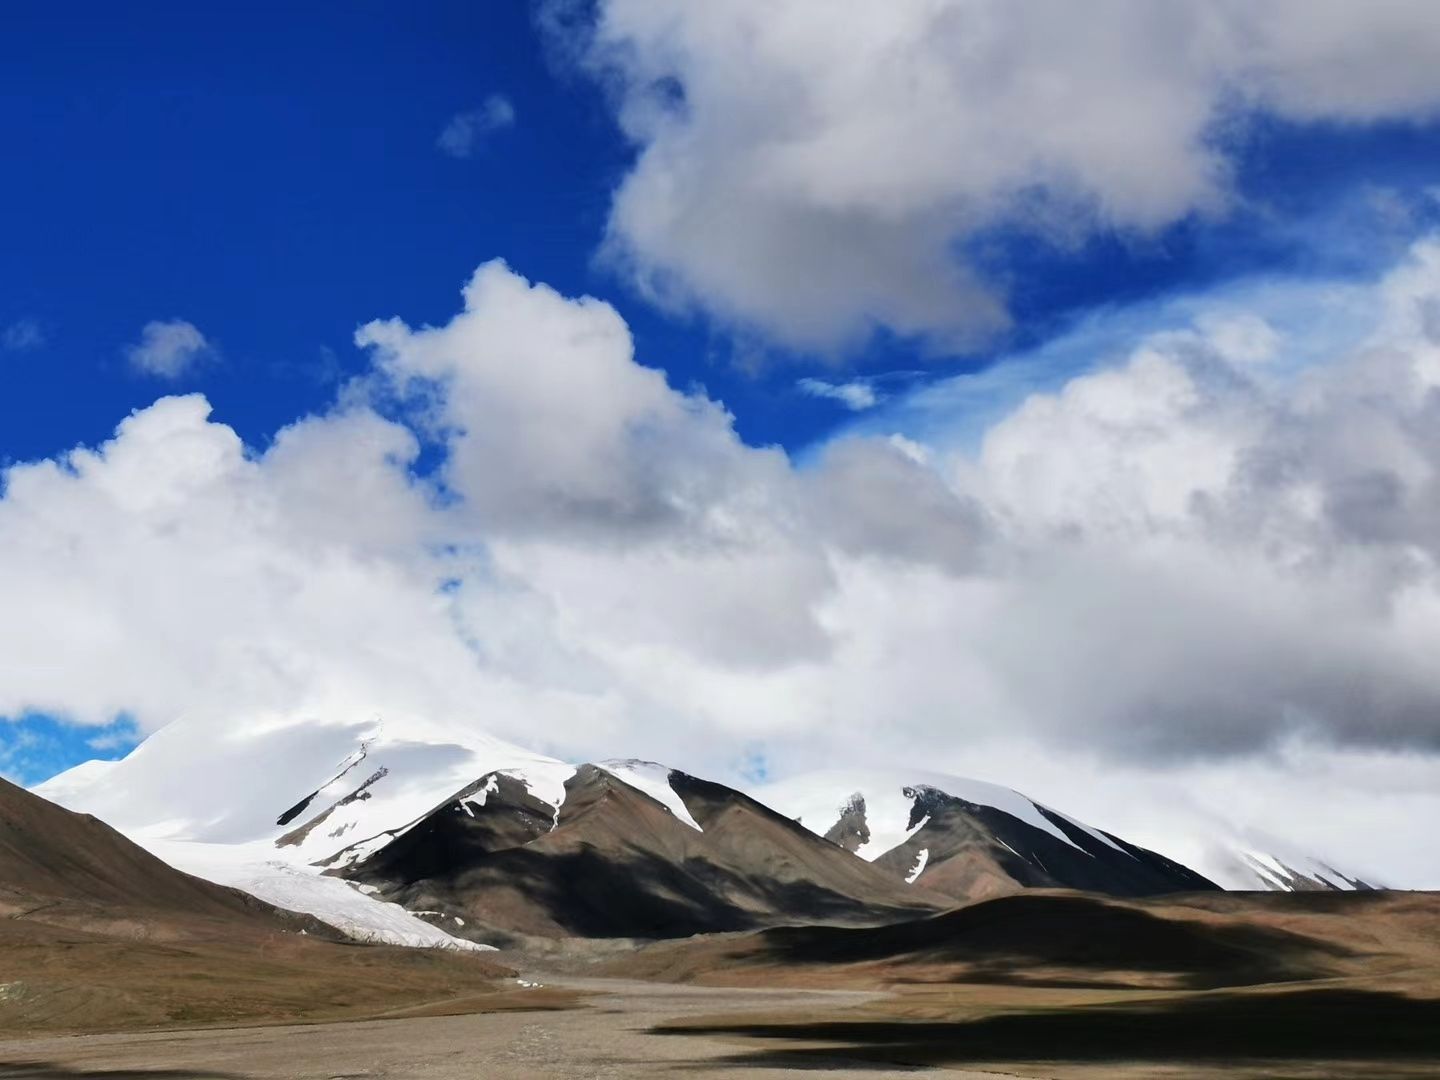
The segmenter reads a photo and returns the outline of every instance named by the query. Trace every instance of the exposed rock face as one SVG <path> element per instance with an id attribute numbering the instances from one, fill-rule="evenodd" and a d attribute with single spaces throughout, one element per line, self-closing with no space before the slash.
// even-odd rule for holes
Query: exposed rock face
<path id="1" fill-rule="evenodd" d="M 824 838 L 852 853 L 856 851 L 869 841 L 871 836 L 866 817 L 866 806 L 863 793 L 853 793 L 842 807 L 839 819 L 824 834 Z"/>
<path id="2" fill-rule="evenodd" d="M 1034 808 L 1054 829 L 1047 831 L 994 807 L 973 803 L 926 785 L 904 789 L 913 800 L 909 838 L 874 861 L 898 879 L 909 879 L 961 902 L 985 899 L 1034 887 L 1083 889 L 1115 896 L 1142 896 L 1166 893 L 1219 889 L 1212 881 L 1163 856 L 1114 837 L 1078 826 L 1066 818 L 1040 806 Z"/>
<path id="3" fill-rule="evenodd" d="M 551 831 L 556 821 L 556 809 L 536 798 L 520 780 L 505 774 L 489 774 L 459 791 L 446 803 L 406 829 L 399 831 L 375 854 L 364 858 L 367 874 L 388 880 L 420 881 L 442 877 L 460 867 L 472 865 L 496 853 L 524 846 Z M 348 849 L 329 861 L 330 866 L 352 862 L 353 849 Z M 366 876 L 346 874 L 364 881 Z"/>
<path id="4" fill-rule="evenodd" d="M 1234 855 L 1238 865 L 1267 890 L 1293 892 L 1354 891 L 1378 891 L 1386 887 L 1344 873 L 1313 859 L 1293 859 L 1299 866 L 1291 865 L 1291 861 L 1279 856 L 1241 852 Z"/>
<path id="5" fill-rule="evenodd" d="M 677 772 L 669 773 L 669 785 L 700 829 L 683 822 L 662 803 L 601 768 L 585 764 L 567 783 L 559 810 L 534 798 L 523 784 L 504 775 L 483 776 L 371 854 L 340 855 L 333 870 L 414 911 L 433 911 L 464 920 L 462 933 L 491 942 L 510 936 L 667 937 L 804 922 L 858 925 L 909 918 L 944 908 L 945 899 L 911 888 L 735 790 Z"/>

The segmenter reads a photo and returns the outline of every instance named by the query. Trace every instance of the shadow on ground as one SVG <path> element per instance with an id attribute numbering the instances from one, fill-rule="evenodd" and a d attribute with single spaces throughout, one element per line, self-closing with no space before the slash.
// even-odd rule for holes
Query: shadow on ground
<path id="1" fill-rule="evenodd" d="M 784 964 L 824 965 L 874 962 L 965 966 L 964 982 L 1020 982 L 1040 964 L 1098 973 L 1100 977 L 1059 980 L 1067 985 L 1115 985 L 1114 971 L 1170 973 L 1180 987 L 1199 989 L 1301 980 L 1322 974 L 1327 963 L 1352 955 L 1345 947 L 1274 927 L 1211 923 L 1156 914 L 1091 895 L 1019 895 L 992 900 L 927 919 L 874 928 L 788 927 L 764 932 L 756 939 L 765 947 L 759 958 Z"/>
<path id="2" fill-rule="evenodd" d="M 956 1065 L 969 1062 L 1069 1062 L 1074 1063 L 1280 1061 L 1440 1061 L 1440 1002 L 1375 991 L 1314 989 L 1294 992 L 1206 995 L 1146 1006 L 1095 1006 L 998 1015 L 971 1021 L 838 1021 L 806 1023 L 666 1025 L 653 1030 L 664 1035 L 735 1035 L 764 1040 L 826 1044 L 759 1049 L 729 1056 L 729 1063 L 760 1068 L 813 1068 L 838 1061 L 914 1065 Z"/>

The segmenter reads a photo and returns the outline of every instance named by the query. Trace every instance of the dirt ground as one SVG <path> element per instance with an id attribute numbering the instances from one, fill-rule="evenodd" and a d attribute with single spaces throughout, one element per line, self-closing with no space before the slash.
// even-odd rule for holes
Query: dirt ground
<path id="1" fill-rule="evenodd" d="M 1299 1080 L 1364 1076 L 1404 1078 L 1435 1077 L 1440 1058 L 1367 1060 L 1362 1055 L 1332 1062 L 1257 1058 L 1127 1061 L 1123 1053 L 1061 1063 L 1007 1059 L 983 1064 L 946 1060 L 966 1047 L 963 1033 L 912 1028 L 926 1004 L 908 995 L 857 991 L 679 986 L 628 980 L 562 976 L 560 982 L 519 993 L 570 992 L 578 1006 L 567 1010 L 414 1017 L 339 1023 L 60 1037 L 0 1042 L 0 1079 L 71 1080 L 87 1076 L 112 1080 L 495 1080 L 546 1078 L 597 1080 L 690 1075 L 718 1079 L 796 1075 L 877 1080 L 928 1075 L 958 1078 L 1030 1077 L 1057 1080 L 1210 1080 L 1285 1076 Z M 1027 1056 L 1042 1059 L 1051 1051 L 1041 1030 L 1026 1043 Z M 907 1038 L 891 1038 L 899 1019 Z M 781 1041 L 763 1033 L 771 1027 L 784 1032 Z"/>
<path id="2" fill-rule="evenodd" d="M 0 917 L 0 1039 L 52 1034 L 362 1019 L 448 1002 L 454 1012 L 512 1008 L 516 987 L 513 968 L 492 959 L 494 953 L 460 953 L 378 946 L 344 945 L 293 934 L 249 930 L 227 922 L 137 923 L 129 935 Z"/>
<path id="3" fill-rule="evenodd" d="M 584 1006 L 566 1011 L 519 1012 L 290 1026 L 68 1037 L 0 1042 L 0 1076 L 8 1080 L 69 1080 L 80 1077 L 103 1077 L 109 1080 L 339 1080 L 391 1078 L 409 1080 L 497 1080 L 545 1078 L 580 1080 L 694 1074 L 717 1079 L 778 1075 L 774 1067 L 726 1064 L 736 1048 L 728 1039 L 659 1035 L 657 1026 L 722 1014 L 762 1019 L 778 1008 L 841 1012 L 876 996 L 866 992 L 703 988 L 624 981 L 567 978 L 566 985 L 586 994 Z M 828 1076 L 879 1079 L 915 1076 L 915 1070 L 821 1061 Z M 953 1070 L 933 1070 L 944 1075 L 963 1078 L 988 1074 Z"/>
<path id="4" fill-rule="evenodd" d="M 1440 896 L 1397 894 L 1366 897 L 1205 896 L 1138 903 L 1062 895 L 997 902 L 921 924 L 848 931 L 814 928 L 704 937 L 657 944 L 573 942 L 542 951 L 455 955 L 338 945 L 280 933 L 239 940 L 189 930 L 181 939 L 118 940 L 71 928 L 0 920 L 0 1017 L 12 1021 L 0 1048 L 0 1080 L 146 1079 L 285 1080 L 580 1078 L 834 1076 L 1026 1077 L 1053 1080 L 1331 1080 L 1440 1077 Z"/>
<path id="5" fill-rule="evenodd" d="M 776 1070 L 822 1069 L 836 1060 L 882 1068 L 961 1069 L 998 1075 L 1090 1080 L 1113 1077 L 1206 1078 L 1440 1077 L 1440 897 L 1435 894 L 1201 894 L 1139 902 L 1036 892 L 967 908 L 923 923 L 865 930 L 799 928 L 660 944 L 602 962 L 600 974 L 710 985 L 887 991 L 845 1011 L 779 1006 L 763 1019 L 715 1015 L 663 1025 L 671 1037 L 729 1040 L 729 1066 Z"/>

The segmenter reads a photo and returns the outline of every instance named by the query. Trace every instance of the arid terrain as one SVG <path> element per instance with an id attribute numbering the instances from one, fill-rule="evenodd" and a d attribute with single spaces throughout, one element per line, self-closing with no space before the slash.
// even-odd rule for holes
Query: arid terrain
<path id="1" fill-rule="evenodd" d="M 1199 892 L 1140 897 L 1037 888 L 949 909 L 874 910 L 868 923 L 852 921 L 855 903 L 829 924 L 782 925 L 644 942 L 613 935 L 617 917 L 639 921 L 641 893 L 617 871 L 546 878 L 586 897 L 589 908 L 551 904 L 545 917 L 613 909 L 604 934 L 527 937 L 516 949 L 487 951 L 459 938 L 444 950 L 358 944 L 324 922 L 177 871 L 100 821 L 0 782 L 0 1077 L 433 1078 L 666 1076 L 689 1070 L 718 1077 L 809 1071 L 872 1077 L 922 1072 L 1043 1077 L 1267 1077 L 1434 1076 L 1440 1069 L 1440 894 L 1391 892 Z M 594 771 L 595 805 L 625 810 L 599 820 L 577 799 L 576 822 L 592 826 L 569 852 L 594 862 L 597 836 L 630 853 L 635 835 L 681 851 L 658 896 L 687 897 L 691 881 L 760 909 L 779 881 L 799 882 L 809 904 L 819 881 L 872 874 L 870 866 L 774 815 L 727 796 L 704 820 L 713 852 L 732 852 L 724 874 L 690 847 L 701 834 Z M 757 842 L 768 874 L 757 885 L 741 871 Z"/>
<path id="2" fill-rule="evenodd" d="M 432 1008 L 509 1008 L 517 988 L 513 970 L 487 953 L 362 946 L 350 942 L 320 920 L 276 909 L 243 893 L 186 875 L 158 860 L 97 819 L 67 811 L 0 780 L 0 1030 L 8 1034 L 129 1030 L 224 1024 L 311 1021 Z M 526 1006 L 539 1007 L 547 998 L 530 996 Z"/>
<path id="3" fill-rule="evenodd" d="M 639 1076 L 671 1076 L 698 1069 L 713 1077 L 757 1075 L 752 1066 L 724 1063 L 735 1050 L 727 1037 L 674 1038 L 660 1032 L 665 1023 L 699 1021 L 714 1015 L 756 1016 L 780 1006 L 841 1013 L 872 996 L 864 993 L 677 987 L 635 981 L 570 979 L 576 989 L 589 994 L 584 1007 L 561 1012 L 537 1011 L 315 1025 L 92 1036 L 0 1043 L 0 1077 L 63 1080 L 83 1076 L 217 1080 L 330 1080 L 335 1077 L 412 1078 L 431 1080 L 505 1080 L 524 1078 L 625 1078 Z M 876 1078 L 909 1074 L 909 1070 L 879 1070 L 863 1064 L 834 1075 Z"/>
<path id="4" fill-rule="evenodd" d="M 860 1066 L 958 1069 L 1035 1077 L 1172 1076 L 1270 1077 L 1431 1076 L 1440 1068 L 1440 896 L 1433 894 L 1199 894 L 1140 901 L 1038 892 L 991 901 L 920 922 L 875 929 L 793 928 L 746 936 L 657 945 L 606 965 L 606 970 L 684 982 L 887 990 L 845 1012 L 796 1006 L 762 1018 L 717 1017 L 668 1023 L 661 1029 L 678 1037 L 730 1038 L 735 1066 L 808 1069 L 840 1062 Z"/>
<path id="5" fill-rule="evenodd" d="M 1137 901 L 1037 892 L 981 904 L 924 921 L 880 928 L 790 928 L 644 945 L 572 943 L 549 954 L 455 954 L 341 945 L 287 934 L 283 944 L 226 947 L 206 942 L 108 942 L 72 933 L 23 945 L 29 919 L 7 921 L 6 985 L 59 978 L 70 989 L 36 999 L 30 1023 L 9 1003 L 0 1067 L 2 1077 L 425 1078 L 513 1077 L 762 1076 L 798 1071 L 871 1078 L 929 1073 L 958 1076 L 1095 1077 L 1423 1077 L 1440 1070 L 1440 898 L 1433 894 L 1202 894 Z M 154 1002 L 184 1000 L 192 1007 L 163 1017 Z M 109 1032 L 59 1038 L 43 1032 Z"/>

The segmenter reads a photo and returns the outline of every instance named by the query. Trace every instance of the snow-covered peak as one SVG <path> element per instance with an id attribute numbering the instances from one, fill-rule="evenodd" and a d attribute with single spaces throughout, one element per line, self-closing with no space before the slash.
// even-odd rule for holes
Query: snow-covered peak
<path id="1" fill-rule="evenodd" d="M 107 760 L 93 759 L 78 764 L 36 786 L 33 790 L 44 798 L 71 809 L 85 809 L 81 805 L 91 794 L 104 788 L 106 776 L 122 764 L 122 760 Z"/>
<path id="2" fill-rule="evenodd" d="M 277 904 L 311 913 L 357 936 L 401 943 L 455 947 L 452 937 L 390 905 L 368 898 L 340 880 L 319 877 L 320 864 L 346 849 L 376 851 L 415 822 L 484 776 L 500 773 L 519 779 L 536 799 L 559 810 L 574 766 L 491 737 L 477 725 L 439 722 L 425 717 L 345 718 L 296 714 L 217 733 L 214 726 L 180 720 L 155 733 L 119 762 L 86 762 L 38 786 L 36 792 L 62 805 L 100 817 L 181 868 L 214 881 L 243 888 Z"/>
<path id="3" fill-rule="evenodd" d="M 1228 888 L 1280 891 L 1307 891 L 1312 889 L 1350 891 L 1385 887 L 1372 880 L 1342 871 L 1314 856 L 1272 837 L 1251 833 L 1231 840 L 1218 860 L 1223 866 L 1217 879 Z"/>
<path id="4" fill-rule="evenodd" d="M 177 721 L 151 736 L 125 758 L 101 768 L 87 762 L 37 787 L 37 793 L 76 810 L 93 813 L 136 837 L 211 843 L 272 842 L 276 858 L 295 863 L 315 863 L 358 841 L 402 828 L 487 773 L 504 772 L 521 779 L 537 798 L 558 808 L 573 766 L 496 739 L 474 725 L 440 723 L 420 717 L 340 719 L 297 715 L 284 722 L 272 718 L 249 729 L 217 734 L 212 726 Z"/>
<path id="5" fill-rule="evenodd" d="M 915 818 L 917 799 L 922 799 L 927 789 L 971 803 L 1000 810 L 1082 851 L 1054 822 L 1041 813 L 1041 805 L 1015 790 L 980 780 L 918 771 L 861 770 L 828 770 L 803 775 L 769 784 L 753 792 L 758 799 L 822 835 L 849 809 L 853 811 L 857 797 L 864 800 L 869 839 L 856 850 L 857 855 L 871 861 L 905 842 L 923 823 Z M 1123 849 L 1097 830 L 1047 808 L 1043 808 L 1123 854 Z"/>
<path id="6" fill-rule="evenodd" d="M 658 763 L 636 759 L 614 759 L 597 763 L 599 768 L 658 802 L 680 821 L 698 831 L 702 830 L 670 783 L 670 777 L 674 770 Z"/>

